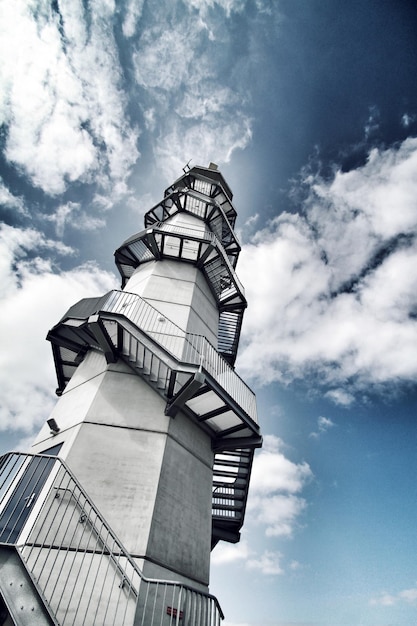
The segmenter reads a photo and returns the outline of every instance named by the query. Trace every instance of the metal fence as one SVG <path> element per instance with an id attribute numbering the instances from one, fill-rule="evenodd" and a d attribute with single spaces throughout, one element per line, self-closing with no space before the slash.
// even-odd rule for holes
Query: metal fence
<path id="1" fill-rule="evenodd" d="M 146 579 L 136 564 L 62 460 L 52 456 L 11 453 L 0 458 L 0 543 L 15 544 L 55 624 L 59 626 L 127 626 L 135 624 L 146 626 L 218 626 L 223 616 L 216 597 L 178 582 Z"/>
<path id="2" fill-rule="evenodd" d="M 168 319 L 156 309 L 138 295 L 124 291 L 114 290 L 110 294 L 108 299 L 103 306 L 101 310 L 123 315 L 142 331 L 151 337 L 178 360 L 184 363 L 202 366 L 255 423 L 258 423 L 257 416 L 256 398 L 254 393 L 238 375 L 230 365 L 204 336 L 185 332 Z"/>

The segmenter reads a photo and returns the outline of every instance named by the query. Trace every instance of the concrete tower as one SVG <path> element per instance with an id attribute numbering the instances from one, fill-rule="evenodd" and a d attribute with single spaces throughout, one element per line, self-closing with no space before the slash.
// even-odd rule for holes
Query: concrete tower
<path id="1" fill-rule="evenodd" d="M 124 242 L 114 255 L 122 280 L 122 290 L 114 290 L 100 298 L 87 298 L 74 305 L 48 334 L 54 355 L 60 399 L 28 454 L 10 453 L 0 459 L 0 624 L 58 624 L 62 626 L 161 626 L 172 624 L 187 626 L 216 626 L 223 618 L 219 603 L 208 591 L 210 552 L 219 540 L 238 542 L 243 522 L 254 448 L 261 446 L 254 394 L 235 372 L 234 365 L 246 300 L 235 270 L 240 248 L 233 229 L 236 217 L 231 191 L 216 165 L 191 168 L 165 191 L 163 200 L 145 215 L 145 229 Z"/>

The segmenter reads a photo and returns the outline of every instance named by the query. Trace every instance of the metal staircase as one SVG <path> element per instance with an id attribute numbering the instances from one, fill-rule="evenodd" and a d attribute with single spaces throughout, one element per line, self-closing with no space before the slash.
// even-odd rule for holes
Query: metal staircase
<path id="1" fill-rule="evenodd" d="M 62 392 L 76 367 L 81 361 L 89 348 L 94 347 L 103 351 L 108 362 L 115 362 L 119 356 L 131 363 L 137 363 L 136 368 L 151 383 L 158 379 L 155 367 L 159 367 L 162 375 L 157 387 L 167 401 L 167 414 L 172 414 L 181 407 L 198 421 L 205 424 L 212 433 L 215 441 L 214 447 L 222 447 L 227 439 L 237 446 L 239 441 L 245 443 L 245 447 L 259 445 L 260 439 L 257 417 L 255 395 L 204 336 L 184 332 L 143 299 L 135 294 L 114 290 L 101 299 L 84 300 L 73 306 L 60 322 L 48 333 L 48 339 L 53 343 L 59 387 L 57 391 Z M 192 377 L 201 382 L 189 397 L 181 396 L 181 392 Z"/>
<path id="2" fill-rule="evenodd" d="M 239 535 L 245 512 L 254 453 L 254 449 L 245 449 L 226 450 L 215 455 L 213 471 L 212 514 L 212 547 L 216 546 L 219 540 L 234 542 Z"/>
<path id="3" fill-rule="evenodd" d="M 129 238 L 115 251 L 115 261 L 121 275 L 123 288 L 138 266 L 153 260 L 172 259 L 194 264 L 202 271 L 217 303 L 219 314 L 218 334 L 219 338 L 218 350 L 231 364 L 235 362 L 244 311 L 247 305 L 243 287 L 237 276 L 232 263 L 222 242 L 208 228 L 192 229 L 156 221 L 153 226 Z"/>
<path id="4" fill-rule="evenodd" d="M 114 290 L 102 298 L 85 299 L 73 306 L 48 335 L 48 339 L 52 342 L 59 385 L 58 394 L 62 392 L 87 351 L 92 347 L 103 351 L 109 362 L 122 358 L 167 401 L 166 413 L 173 416 L 180 408 L 211 434 L 215 456 L 213 495 L 219 506 L 213 506 L 213 546 L 220 539 L 238 542 L 240 529 L 243 524 L 254 447 L 259 447 L 261 440 L 257 420 L 255 395 L 205 337 L 186 333 L 137 295 L 122 291 Z M 229 456 L 227 463 L 217 463 L 225 454 Z M 219 493 L 228 497 L 218 499 Z"/>

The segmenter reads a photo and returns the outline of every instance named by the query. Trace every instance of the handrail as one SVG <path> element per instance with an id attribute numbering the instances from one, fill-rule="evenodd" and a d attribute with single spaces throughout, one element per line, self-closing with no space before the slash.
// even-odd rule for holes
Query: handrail
<path id="1" fill-rule="evenodd" d="M 238 247 L 241 247 L 233 229 L 233 223 L 236 217 L 236 213 L 230 202 L 225 196 L 223 191 L 215 195 L 224 197 L 227 203 L 234 214 L 231 220 L 222 205 L 216 197 L 207 194 L 196 188 L 184 187 L 180 189 L 178 188 L 166 194 L 163 199 L 145 214 L 145 228 L 159 221 L 164 221 L 181 210 L 193 214 L 209 223 L 211 220 L 209 216 L 211 207 L 218 210 L 222 222 L 226 224 L 227 229 Z M 162 209 L 162 216 L 159 210 Z"/>
<path id="2" fill-rule="evenodd" d="M 154 223 L 150 229 L 159 231 L 170 232 L 174 234 L 178 234 L 186 236 L 190 239 L 198 241 L 206 241 L 212 243 L 216 242 L 216 235 L 205 226 L 203 229 L 194 228 L 189 226 L 184 226 L 180 224 L 175 224 L 167 223 L 160 221 Z"/>
<path id="3" fill-rule="evenodd" d="M 139 295 L 119 290 L 113 290 L 109 295 L 108 299 L 101 307 L 101 311 L 123 315 L 143 332 L 147 334 L 164 348 L 176 359 L 183 363 L 201 366 L 215 380 L 219 383 L 229 395 L 245 412 L 257 424 L 257 415 L 255 394 L 205 336 L 185 332 L 168 319 Z"/>
<path id="4" fill-rule="evenodd" d="M 158 233 L 164 234 L 171 233 L 173 237 L 182 238 L 186 238 L 203 243 L 210 243 L 216 251 L 219 258 L 226 268 L 229 277 L 240 297 L 245 300 L 245 291 L 241 282 L 236 273 L 235 269 L 230 261 L 226 250 L 219 238 L 214 232 L 202 231 L 199 232 L 193 228 L 177 226 L 168 224 L 160 220 L 156 220 L 144 230 L 131 237 L 122 244 L 116 251 L 116 263 L 119 258 L 119 265 L 126 264 L 126 258 L 122 258 L 124 248 L 130 248 L 136 244 L 145 240 L 153 234 Z M 153 254 L 150 250 L 149 246 L 143 246 L 141 253 L 146 253 L 146 258 L 137 257 L 137 264 L 144 261 L 148 261 Z M 222 302 L 221 291 L 218 295 L 220 303 Z M 129 259 L 128 264 L 132 264 L 133 259 Z M 131 251 L 134 257 L 136 253 L 133 249 Z M 208 263 L 212 262 L 211 259 Z"/>
<path id="5" fill-rule="evenodd" d="M 206 618 L 202 621 L 182 621 L 183 626 L 217 626 L 224 617 L 216 597 L 181 582 L 146 578 L 63 460 L 52 456 L 12 452 L 0 458 L 0 534 L 8 523 L 17 534 L 8 543 L 16 545 L 40 595 L 59 626 L 78 626 L 81 622 L 99 626 L 116 626 L 133 624 L 135 614 L 140 609 L 144 626 L 156 626 L 162 624 L 166 598 L 171 594 L 173 606 L 169 624 L 179 626 L 180 612 L 188 601 L 187 610 L 194 611 L 196 603 L 205 607 Z M 25 490 L 31 491 L 33 483 L 38 486 L 28 507 Z M 78 506 L 86 513 L 87 517 L 80 519 L 79 515 L 73 516 Z M 70 498 L 55 498 L 59 490 L 70 493 Z M 69 504 L 75 500 L 76 506 Z"/>
<path id="6" fill-rule="evenodd" d="M 81 510 L 81 515 L 79 519 L 80 523 L 90 522 L 92 529 L 98 536 L 99 541 L 102 543 L 106 550 L 106 552 L 114 562 L 116 568 L 122 576 L 123 581 L 125 577 L 125 571 L 121 566 L 119 562 L 114 558 L 115 554 L 109 545 L 107 540 L 106 540 L 98 534 L 93 522 L 90 520 L 90 514 L 86 513 L 84 505 L 81 505 L 77 498 L 75 498 L 73 491 L 72 491 L 66 487 L 58 487 L 54 486 L 53 488 L 56 492 L 55 497 L 58 498 L 60 491 L 68 492 L 70 498 L 74 498 L 76 507 L 77 505 Z M 91 501 L 88 506 L 96 513 L 97 518 L 100 514 Z M 78 489 L 82 490 L 81 486 L 73 475 L 72 478 L 73 482 L 77 485 Z M 131 589 L 136 596 L 138 595 L 138 591 L 132 584 Z M 115 540 L 121 545 L 122 545 L 115 534 L 113 533 Z M 136 566 L 136 565 L 132 559 L 130 564 Z M 25 545 L 29 545 L 27 541 Z"/>

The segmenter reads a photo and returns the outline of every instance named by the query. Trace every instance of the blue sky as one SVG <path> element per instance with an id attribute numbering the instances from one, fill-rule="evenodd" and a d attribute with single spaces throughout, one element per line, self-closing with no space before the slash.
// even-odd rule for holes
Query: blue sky
<path id="1" fill-rule="evenodd" d="M 187 164 L 217 163 L 233 191 L 242 250 L 237 269 L 248 299 L 237 369 L 256 391 L 265 444 L 256 457 L 246 523 L 240 544 L 218 546 L 213 554 L 211 591 L 218 596 L 226 615 L 225 626 L 408 626 L 415 621 L 417 602 L 417 457 L 416 453 L 417 349 L 417 6 L 408 0 L 164 0 L 145 1 L 2 0 L 0 27 L 0 298 L 0 451 L 26 447 L 54 404 L 55 376 L 46 333 L 74 301 L 119 287 L 112 253 L 126 237 L 142 228 L 143 216 Z"/>

